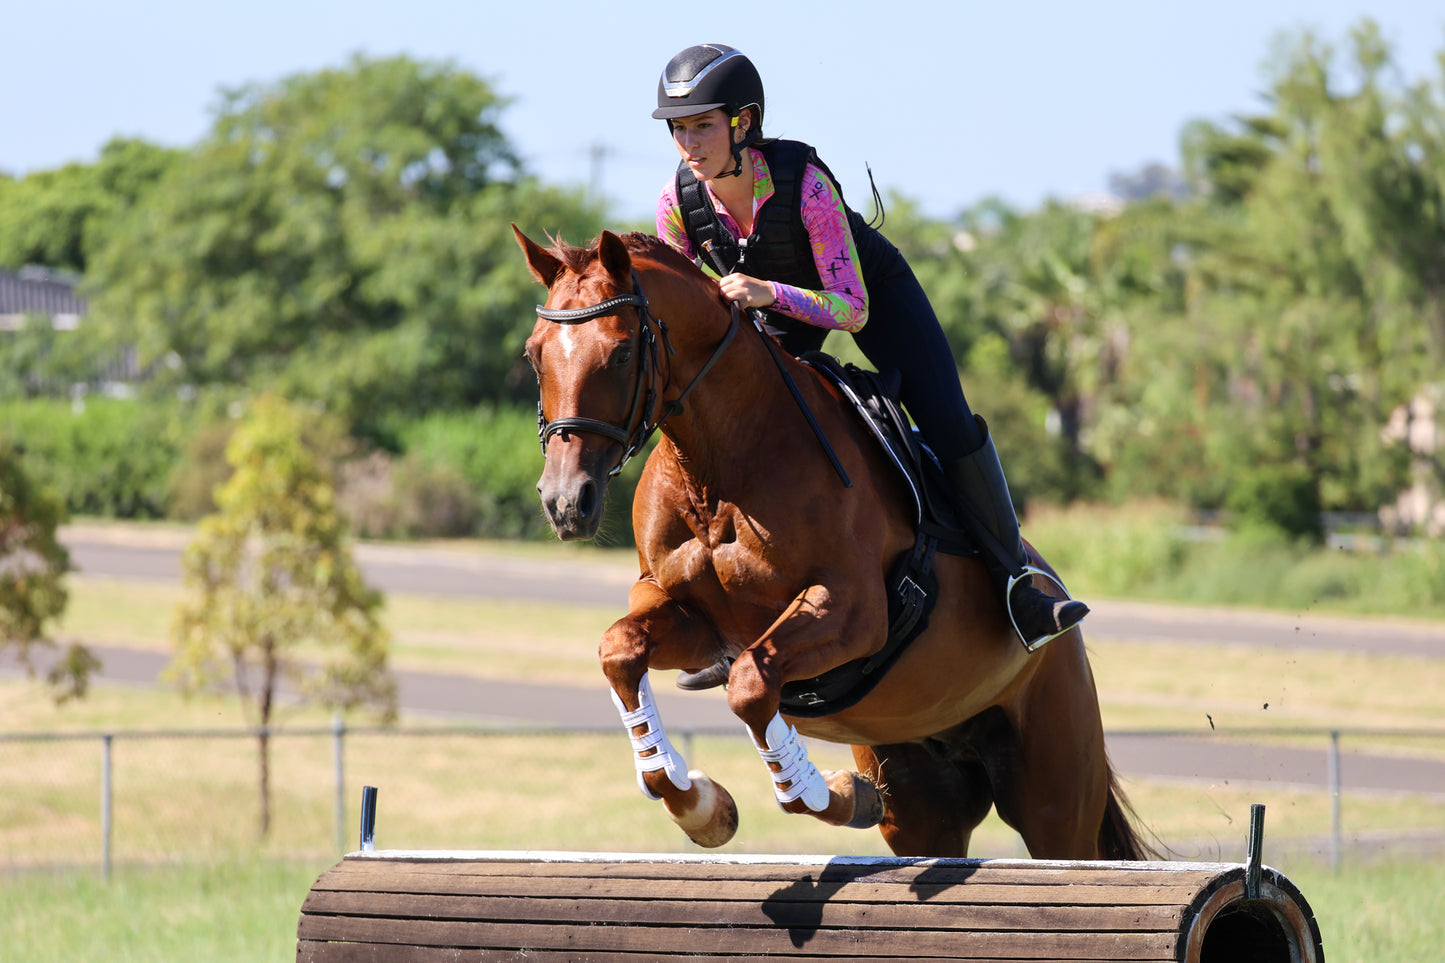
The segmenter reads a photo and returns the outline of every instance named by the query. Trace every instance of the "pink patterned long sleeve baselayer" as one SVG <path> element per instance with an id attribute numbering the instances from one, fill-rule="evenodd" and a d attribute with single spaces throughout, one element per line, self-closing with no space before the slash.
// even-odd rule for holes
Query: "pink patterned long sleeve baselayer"
<path id="1" fill-rule="evenodd" d="M 856 333 L 868 318 L 868 296 L 859 270 L 857 253 L 843 201 L 830 179 L 811 163 L 807 165 L 800 184 L 802 220 L 812 243 L 812 255 L 824 288 L 812 290 L 772 281 L 776 301 L 769 309 L 819 327 Z M 671 178 L 660 196 L 656 213 L 657 235 L 689 258 L 697 258 L 685 229 L 676 191 L 676 180 Z M 761 151 L 749 148 L 754 168 L 753 215 L 774 193 L 773 180 Z M 709 184 L 706 191 L 726 230 L 741 239 L 741 228 L 713 193 Z"/>

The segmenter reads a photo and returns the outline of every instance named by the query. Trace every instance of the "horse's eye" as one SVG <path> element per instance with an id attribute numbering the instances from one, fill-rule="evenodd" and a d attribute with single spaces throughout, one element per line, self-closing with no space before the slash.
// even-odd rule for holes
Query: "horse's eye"
<path id="1" fill-rule="evenodd" d="M 612 355 L 612 364 L 614 367 L 621 368 L 630 364 L 632 360 L 632 349 L 629 347 L 621 347 Z"/>

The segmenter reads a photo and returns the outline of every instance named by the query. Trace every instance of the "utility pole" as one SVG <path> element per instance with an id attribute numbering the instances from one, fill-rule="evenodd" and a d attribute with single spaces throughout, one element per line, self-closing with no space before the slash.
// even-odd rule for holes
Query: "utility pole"
<path id="1" fill-rule="evenodd" d="M 594 201 L 601 200 L 604 168 L 606 157 L 612 153 L 611 148 L 599 141 L 594 141 L 588 148 L 589 162 L 589 179 L 588 194 Z"/>

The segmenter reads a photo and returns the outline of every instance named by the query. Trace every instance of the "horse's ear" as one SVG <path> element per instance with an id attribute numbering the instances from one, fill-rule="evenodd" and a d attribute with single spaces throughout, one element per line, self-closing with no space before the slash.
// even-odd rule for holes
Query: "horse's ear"
<path id="1" fill-rule="evenodd" d="M 612 278 L 621 281 L 626 281 L 630 278 L 632 267 L 630 256 L 621 238 L 609 231 L 603 230 L 598 245 L 598 256 L 603 267 Z"/>
<path id="2" fill-rule="evenodd" d="M 540 283 L 550 288 L 557 275 L 564 269 L 561 261 L 528 238 L 513 223 L 511 226 L 518 243 L 524 253 L 530 272 Z"/>

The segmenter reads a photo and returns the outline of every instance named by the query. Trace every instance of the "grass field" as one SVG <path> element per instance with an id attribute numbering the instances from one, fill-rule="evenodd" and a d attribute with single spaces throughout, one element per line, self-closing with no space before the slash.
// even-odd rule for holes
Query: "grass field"
<path id="1" fill-rule="evenodd" d="M 35 684 L 0 678 L 0 733 L 62 731 L 90 735 L 74 741 L 0 742 L 0 868 L 0 959 L 257 960 L 293 957 L 296 914 L 307 886 L 338 855 L 329 736 L 282 737 L 275 741 L 276 826 L 269 841 L 256 842 L 254 743 L 244 739 L 191 739 L 160 735 L 115 742 L 114 879 L 100 879 L 99 730 L 237 729 L 243 721 L 235 701 L 217 696 L 190 699 L 146 687 L 98 686 L 85 701 L 56 709 Z M 688 846 L 658 809 L 637 793 L 621 732 L 591 735 L 505 734 L 351 735 L 346 742 L 345 847 L 352 846 L 360 785 L 382 786 L 377 844 L 390 848 L 516 848 L 677 851 Z M 1155 647 L 1096 637 L 1090 647 L 1108 729 L 1219 730 L 1262 727 L 1445 728 L 1445 661 L 1327 652 L 1270 652 L 1226 644 Z M 1445 940 L 1445 861 L 1436 848 L 1433 857 L 1394 863 L 1353 855 L 1339 875 L 1317 859 L 1330 824 L 1330 799 L 1321 791 L 1144 780 L 1126 786 L 1143 821 L 1182 858 L 1242 859 L 1250 803 L 1267 804 L 1266 858 L 1297 882 L 1320 916 L 1330 961 L 1434 959 Z M 397 667 L 598 686 L 595 640 L 618 613 L 610 610 L 392 595 L 386 605 Z M 745 739 L 699 736 L 685 751 L 735 792 L 743 822 L 733 852 L 885 852 L 877 833 L 837 830 L 779 813 Z M 98 643 L 164 650 L 179 586 L 72 577 L 72 602 L 60 634 Z M 1445 802 L 1438 796 L 1350 793 L 1341 802 L 1348 834 L 1363 836 L 1445 830 Z M 1445 756 L 1445 741 L 1350 737 L 1345 748 Z M 1020 856 L 1017 836 L 991 816 L 975 837 L 975 855 Z M 813 756 L 824 767 L 847 765 L 846 749 L 814 745 Z M 328 725 L 329 716 L 314 711 L 289 714 L 282 726 Z M 557 546 L 519 546 L 518 558 L 538 558 Z"/>

